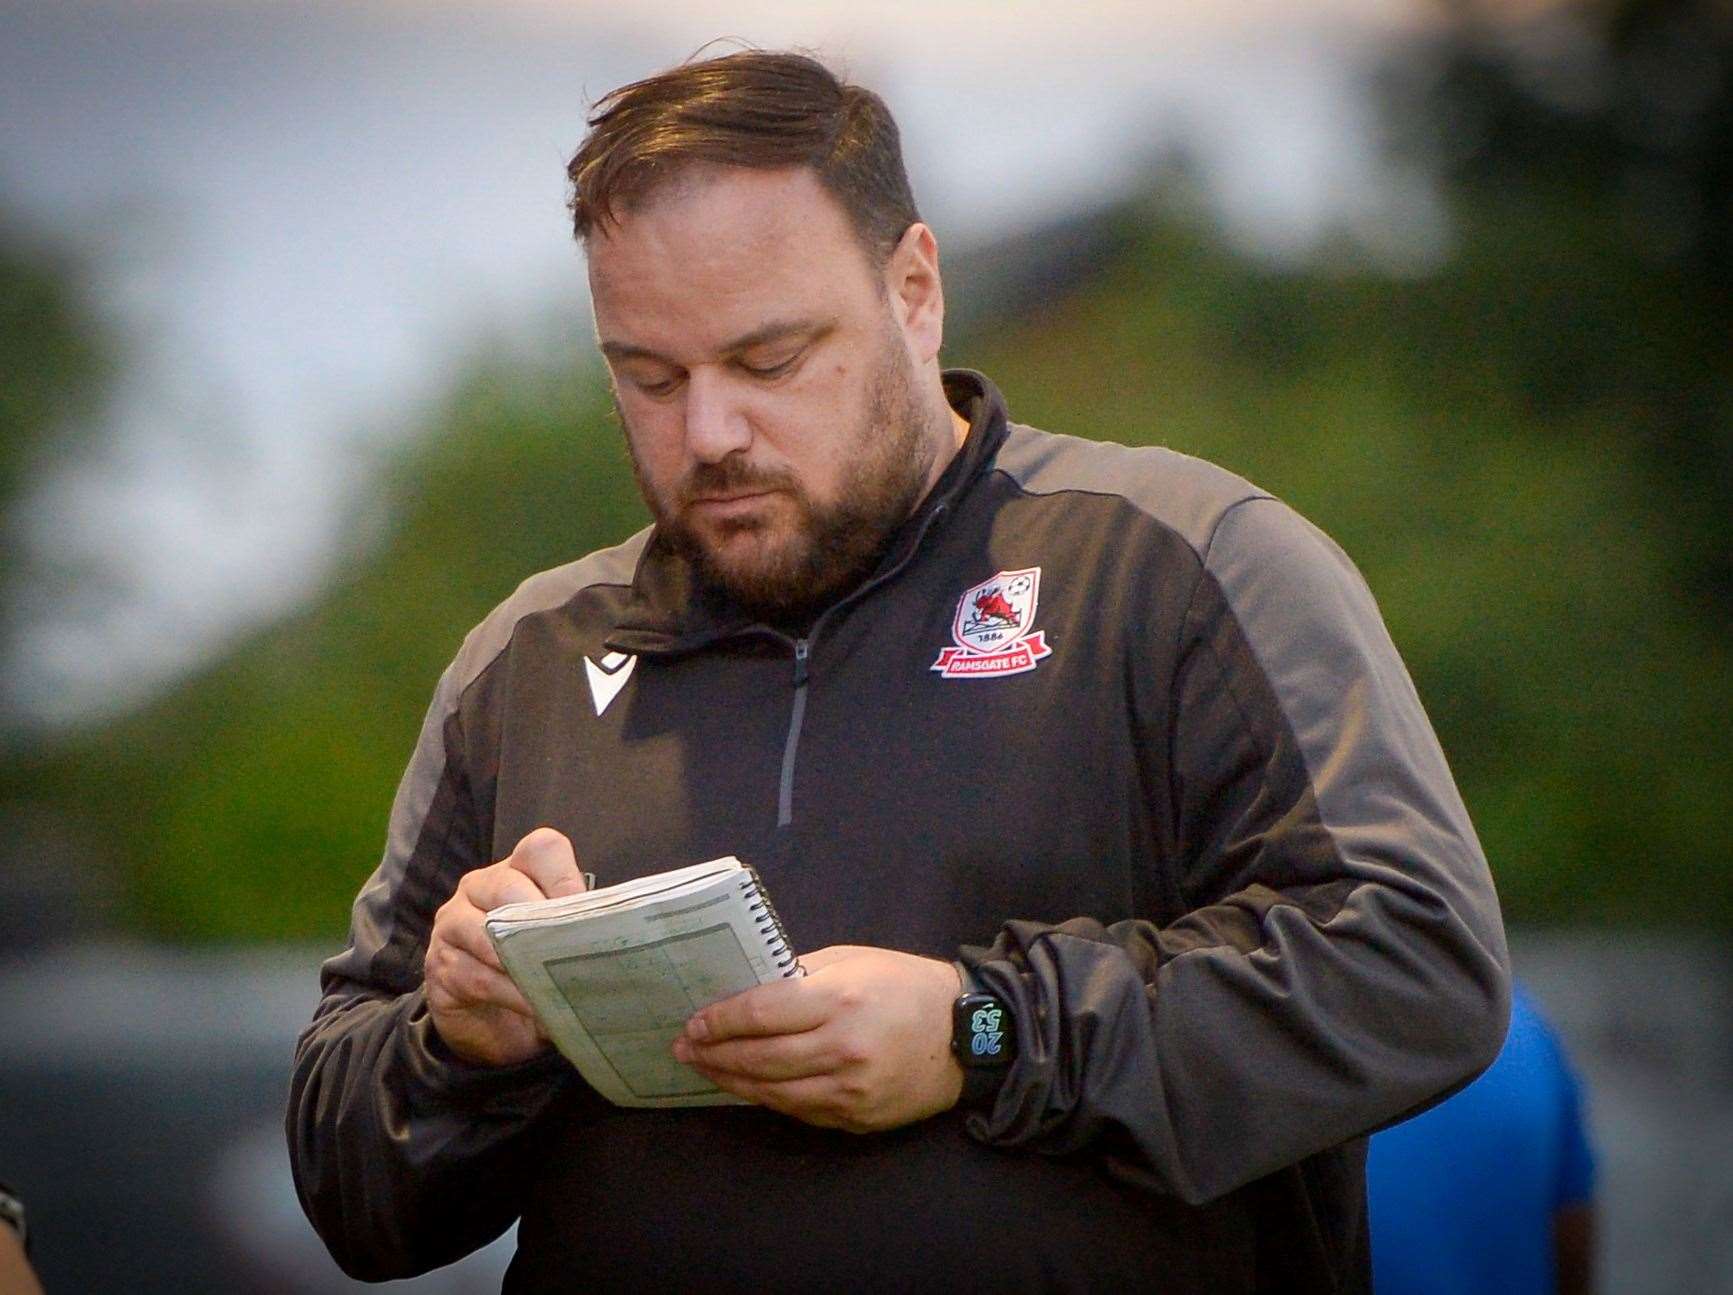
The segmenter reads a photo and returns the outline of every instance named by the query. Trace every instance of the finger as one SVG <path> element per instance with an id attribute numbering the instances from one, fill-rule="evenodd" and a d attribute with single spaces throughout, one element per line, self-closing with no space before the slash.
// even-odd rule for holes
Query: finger
<path id="1" fill-rule="evenodd" d="M 586 889 L 583 874 L 579 868 L 571 842 L 565 835 L 550 827 L 542 827 L 534 830 L 520 840 L 507 861 L 514 869 L 530 877 L 547 897 L 559 897 L 579 893 Z"/>
<path id="2" fill-rule="evenodd" d="M 714 1043 L 733 1038 L 796 1034 L 815 1029 L 829 1019 L 834 1006 L 832 993 L 803 979 L 789 979 L 758 986 L 712 1004 L 697 1013 L 686 1023 L 685 1036 L 694 1043 Z"/>
<path id="3" fill-rule="evenodd" d="M 430 942 L 430 949 L 441 943 L 455 947 L 478 959 L 494 970 L 503 972 L 503 965 L 494 946 L 485 929 L 482 911 L 466 903 L 462 908 L 442 909 Z"/>
<path id="4" fill-rule="evenodd" d="M 533 1020 L 535 1016 L 531 1006 L 511 979 L 462 950 L 448 945 L 441 954 L 438 965 L 427 978 L 428 995 L 441 1010 L 487 1006 L 504 1008 Z"/>
<path id="5" fill-rule="evenodd" d="M 724 1074 L 763 1081 L 783 1081 L 833 1073 L 839 1063 L 839 1056 L 822 1031 L 809 1031 L 804 1033 L 763 1038 L 740 1038 L 712 1044 L 696 1044 L 683 1038 L 676 1039 L 675 1058 L 700 1069 L 710 1076 Z"/>
<path id="6" fill-rule="evenodd" d="M 508 903 L 539 900 L 547 896 L 529 876 L 513 867 L 508 861 L 470 872 L 460 882 L 460 891 L 476 908 L 486 912 Z"/>

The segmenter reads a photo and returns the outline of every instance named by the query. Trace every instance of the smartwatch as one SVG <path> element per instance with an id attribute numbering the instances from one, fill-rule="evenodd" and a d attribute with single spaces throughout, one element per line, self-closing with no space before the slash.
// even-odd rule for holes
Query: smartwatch
<path id="1" fill-rule="evenodd" d="M 984 991 L 970 970 L 958 962 L 964 992 L 954 1000 L 951 1049 L 964 1073 L 964 1089 L 960 1103 L 974 1108 L 990 1105 L 1004 1079 L 1005 1070 L 1017 1054 L 1015 1021 L 1009 1004 L 997 995 Z"/>

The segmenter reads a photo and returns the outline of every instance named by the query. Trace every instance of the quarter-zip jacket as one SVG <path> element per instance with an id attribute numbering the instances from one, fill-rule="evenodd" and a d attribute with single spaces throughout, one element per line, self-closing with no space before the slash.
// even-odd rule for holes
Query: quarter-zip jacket
<path id="1" fill-rule="evenodd" d="M 1095 444 L 1012 425 L 985 378 L 949 372 L 946 392 L 972 425 L 963 447 L 867 581 L 794 638 L 743 617 L 705 592 L 653 531 L 528 581 L 470 635 L 440 683 L 394 805 L 385 857 L 355 903 L 349 947 L 323 968 L 324 996 L 298 1047 L 287 1129 L 302 1204 L 342 1265 L 357 1276 L 399 1277 L 453 1260 L 523 1218 L 507 1289 L 971 1289 L 1360 1290 L 1368 1285 L 1361 1136 L 1464 1083 L 1496 1054 L 1508 1018 L 1508 959 L 1488 869 L 1436 741 L 1363 581 L 1337 547 L 1284 505 L 1227 472 L 1170 451 Z M 813 1128 L 755 1107 L 633 1112 L 608 1106 L 555 1054 L 502 1070 L 468 1065 L 442 1046 L 425 1009 L 421 965 L 434 915 L 465 871 L 498 860 L 538 825 L 558 827 L 605 883 L 733 852 L 757 866 L 799 948 L 862 943 L 963 960 L 1016 1010 L 1019 1052 L 996 1095 L 980 1106 L 867 1137 Z M 588 676 L 631 669 L 605 694 Z"/>

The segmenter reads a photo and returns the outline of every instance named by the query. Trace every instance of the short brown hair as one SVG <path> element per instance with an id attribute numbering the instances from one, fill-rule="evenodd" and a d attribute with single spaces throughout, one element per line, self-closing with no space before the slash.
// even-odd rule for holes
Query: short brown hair
<path id="1" fill-rule="evenodd" d="M 692 162 L 758 169 L 808 166 L 842 207 L 874 264 L 881 266 L 909 226 L 919 220 L 902 159 L 898 129 L 884 101 L 873 92 L 841 81 L 817 60 L 800 54 L 751 50 L 687 63 L 612 91 L 597 102 L 589 119 L 591 130 L 568 165 L 575 237 L 586 242 L 593 229 L 612 221 Z"/>

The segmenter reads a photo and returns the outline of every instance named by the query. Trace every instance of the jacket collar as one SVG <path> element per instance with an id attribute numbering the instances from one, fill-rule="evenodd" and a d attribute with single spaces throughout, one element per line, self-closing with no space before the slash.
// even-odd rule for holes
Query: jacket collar
<path id="1" fill-rule="evenodd" d="M 673 654 L 696 650 L 726 637 L 775 632 L 736 608 L 724 596 L 699 584 L 687 560 L 676 554 L 654 529 L 635 572 L 630 596 L 606 647 L 636 654 Z M 930 530 L 943 519 L 992 462 L 1007 433 L 1007 414 L 1002 395 L 983 374 L 958 368 L 943 373 L 944 390 L 951 407 L 970 421 L 966 439 L 922 502 L 893 535 L 877 568 L 861 585 L 837 601 L 845 603 L 895 575 L 913 557 Z"/>

